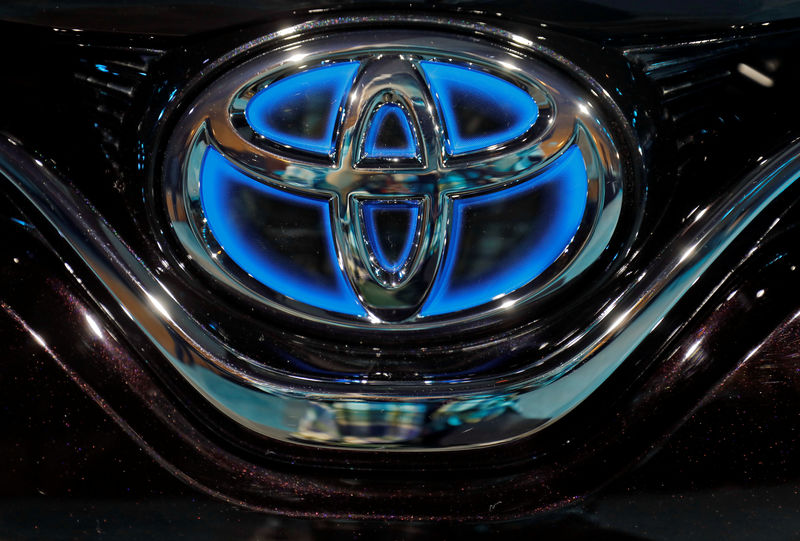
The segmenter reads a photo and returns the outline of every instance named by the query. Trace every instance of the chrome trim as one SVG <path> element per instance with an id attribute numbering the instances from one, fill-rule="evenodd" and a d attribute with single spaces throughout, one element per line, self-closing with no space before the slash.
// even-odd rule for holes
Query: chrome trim
<path id="1" fill-rule="evenodd" d="M 181 306 L 179 302 L 139 260 L 81 195 L 9 137 L 0 138 L 0 174 L 41 213 L 102 283 L 138 327 L 169 362 L 192 386 L 232 419 L 264 435 L 289 442 L 369 450 L 430 451 L 469 449 L 512 441 L 530 435 L 564 416 L 600 385 L 630 355 L 719 256 L 765 208 L 800 177 L 800 143 L 795 142 L 780 154 L 764 161 L 723 199 L 695 213 L 693 221 L 687 225 L 640 276 L 616 299 L 610 302 L 596 322 L 544 361 L 558 361 L 557 367 L 531 378 L 529 370 L 507 375 L 506 383 L 473 381 L 468 385 L 405 385 L 401 382 L 385 388 L 376 385 L 334 386 L 260 367 L 208 333 Z M 344 437 L 349 420 L 366 418 L 388 427 L 386 433 L 372 437 Z M 467 428 L 453 432 L 453 419 Z M 420 435 L 426 436 L 426 446 L 417 444 Z"/>

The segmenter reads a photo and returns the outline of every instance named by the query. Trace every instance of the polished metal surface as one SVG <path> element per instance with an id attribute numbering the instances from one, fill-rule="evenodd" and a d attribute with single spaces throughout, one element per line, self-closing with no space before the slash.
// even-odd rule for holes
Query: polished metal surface
<path id="1" fill-rule="evenodd" d="M 0 142 L 0 169 L 5 179 L 40 211 L 89 267 L 171 365 L 216 406 L 237 421 L 265 435 L 288 441 L 352 447 L 356 449 L 443 450 L 496 444 L 523 437 L 559 419 L 591 393 L 630 354 L 753 219 L 800 176 L 800 143 L 763 162 L 725 198 L 696 213 L 692 221 L 624 293 L 610 303 L 595 324 L 558 351 L 559 369 L 533 378 L 523 372 L 511 375 L 505 383 L 479 389 L 455 386 L 423 388 L 396 385 L 377 396 L 372 385 L 355 390 L 339 388 L 248 368 L 254 363 L 212 337 L 186 313 L 177 301 L 77 193 L 9 138 Z M 361 419 L 386 428 L 383 434 L 348 436 L 348 425 Z M 452 433 L 453 422 L 486 429 Z M 430 445 L 419 447 L 418 436 L 425 435 Z"/>
<path id="2" fill-rule="evenodd" d="M 541 47 L 533 50 L 520 38 L 503 48 L 477 38 L 429 30 L 385 31 L 354 30 L 317 37 L 267 51 L 229 69 L 202 92 L 175 127 L 165 153 L 163 189 L 173 230 L 195 263 L 222 284 L 253 300 L 316 322 L 374 330 L 411 331 L 422 328 L 464 324 L 487 325 L 504 319 L 510 308 L 528 305 L 560 289 L 595 261 L 615 231 L 622 211 L 624 174 L 620 153 L 627 150 L 611 138 L 609 104 L 592 89 L 575 82 L 565 69 L 552 66 L 559 58 Z M 503 191 L 532 181 L 574 146 L 581 150 L 587 177 L 587 201 L 578 230 L 553 263 L 521 287 L 452 313 L 425 313 L 441 271 L 452 232 L 453 205 L 456 199 Z M 365 311 L 347 315 L 298 301 L 253 278 L 230 258 L 209 226 L 201 201 L 200 172 L 206 149 L 213 148 L 254 179 L 279 190 L 329 202 L 338 263 Z M 431 90 L 420 70 L 422 61 L 467 67 L 509 81 L 529 94 L 539 108 L 536 123 L 520 137 L 467 154 L 449 155 L 446 151 L 448 137 Z M 270 142 L 256 134 L 244 119 L 248 101 L 275 81 L 337 62 L 358 62 L 360 68 L 341 114 L 334 151 L 329 155 L 316 156 Z M 421 200 L 418 230 L 407 262 L 391 273 L 379 265 L 363 231 L 362 202 L 374 200 Z M 361 157 L 366 126 L 378 106 L 394 103 L 409 115 L 421 149 L 419 160 L 376 162 Z M 514 239 L 492 238 L 497 254 L 513 249 Z M 521 202 L 507 219 L 524 221 L 526 211 Z M 237 53 L 263 46 L 265 42 L 245 45 Z"/>
<path id="3" fill-rule="evenodd" d="M 712 204 L 697 210 L 656 259 L 618 296 L 608 300 L 593 323 L 555 348 L 538 354 L 527 352 L 531 362 L 526 367 L 485 378 L 448 382 L 366 381 L 359 385 L 287 373 L 265 365 L 220 339 L 181 304 L 179 294 L 165 286 L 86 201 L 84 197 L 9 137 L 0 143 L 0 171 L 13 190 L 29 200 L 108 290 L 131 321 L 164 357 L 149 362 L 165 361 L 213 404 L 231 418 L 261 434 L 289 442 L 373 450 L 451 450 L 493 445 L 522 438 L 561 418 L 601 384 L 672 310 L 680 299 L 751 222 L 800 175 L 800 144 L 794 144 L 760 164 L 753 173 Z M 355 430 L 365 426 L 376 427 L 370 432 Z"/>

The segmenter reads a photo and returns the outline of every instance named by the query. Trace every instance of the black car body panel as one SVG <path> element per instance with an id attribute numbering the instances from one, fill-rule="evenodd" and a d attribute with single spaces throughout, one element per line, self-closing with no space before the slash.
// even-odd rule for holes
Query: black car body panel
<path id="1" fill-rule="evenodd" d="M 798 443 L 800 364 L 798 360 L 798 194 L 798 59 L 800 6 L 792 3 L 594 2 L 493 2 L 336 4 L 329 2 L 182 3 L 8 2 L 0 9 L 0 41 L 5 54 L 0 106 L 0 211 L 7 247 L 0 265 L 6 365 L 0 384 L 4 431 L 0 536 L 11 538 L 175 537 L 226 538 L 440 538 L 529 534 L 549 538 L 789 538 L 797 535 L 800 513 Z M 364 339 L 360 330 L 332 331 L 246 304 L 241 298 L 182 268 L 180 246 L 164 229 L 166 215 L 151 181 L 159 175 L 162 149 L 177 120 L 214 72 L 206 67 L 249 41 L 300 24 L 303 37 L 367 24 L 374 31 L 423 28 L 486 37 L 483 26 L 538 39 L 607 92 L 621 120 L 610 129 L 626 136 L 629 198 L 621 230 L 593 270 L 535 312 L 453 336 L 421 332 L 407 348 L 403 338 Z M 592 394 L 550 426 L 500 443 L 439 452 L 453 432 L 420 436 L 409 450 L 319 445 L 266 435 L 234 423 L 170 367 L 159 344 L 192 342 L 166 327 L 161 337 L 140 322 L 158 319 L 157 309 L 130 314 L 126 270 L 140 267 L 176 293 L 176 302 L 214 336 L 295 375 L 314 379 L 318 370 L 347 371 L 377 349 L 398 366 L 434 357 L 448 371 L 481 381 L 488 392 L 528 365 L 521 352 L 530 333 L 565 341 L 594 320 L 663 260 L 682 262 L 726 221 L 733 231 L 711 259 L 688 260 L 702 269 L 626 359 Z M 475 425 L 475 441 L 510 425 Z M 741 201 L 755 201 L 738 215 Z"/>

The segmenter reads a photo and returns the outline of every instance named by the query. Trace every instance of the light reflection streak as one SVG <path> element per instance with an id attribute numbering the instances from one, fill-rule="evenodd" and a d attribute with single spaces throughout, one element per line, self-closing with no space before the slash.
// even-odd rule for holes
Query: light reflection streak
<path id="1" fill-rule="evenodd" d="M 88 313 L 86 313 L 85 316 L 86 321 L 91 331 L 99 338 L 104 338 L 103 332 L 101 328 L 95 319 Z"/>

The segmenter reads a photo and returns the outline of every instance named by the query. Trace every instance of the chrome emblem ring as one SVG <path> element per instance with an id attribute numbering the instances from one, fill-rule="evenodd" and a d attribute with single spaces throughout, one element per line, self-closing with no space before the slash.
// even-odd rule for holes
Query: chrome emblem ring
<path id="1" fill-rule="evenodd" d="M 623 170 L 603 100 L 544 55 L 444 32 L 384 30 L 380 32 L 354 30 L 315 38 L 259 53 L 227 70 L 205 87 L 176 125 L 166 149 L 163 183 L 168 211 L 176 235 L 194 261 L 225 285 L 256 301 L 315 321 L 379 329 L 409 329 L 471 321 L 490 321 L 556 291 L 586 269 L 606 247 L 618 223 L 622 207 Z"/>

